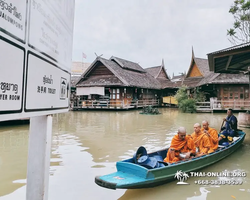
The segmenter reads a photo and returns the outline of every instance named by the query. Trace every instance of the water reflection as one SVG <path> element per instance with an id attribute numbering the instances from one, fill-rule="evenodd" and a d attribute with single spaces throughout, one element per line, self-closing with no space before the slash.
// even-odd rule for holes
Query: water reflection
<path id="1" fill-rule="evenodd" d="M 177 109 L 161 108 L 160 111 L 163 114 L 154 116 L 138 114 L 141 112 L 137 110 L 122 112 L 100 112 L 95 111 L 73 112 L 55 115 L 53 119 L 53 129 L 51 159 L 49 197 L 50 200 L 65 200 L 72 199 L 76 200 L 87 199 L 95 200 L 104 199 L 142 199 L 146 200 L 157 199 L 183 199 L 194 200 L 199 199 L 203 200 L 222 199 L 250 199 L 250 176 L 242 177 L 244 184 L 237 186 L 223 185 L 215 187 L 211 185 L 205 186 L 194 184 L 200 177 L 191 177 L 187 180 L 190 185 L 177 185 L 176 181 L 154 188 L 135 190 L 110 190 L 97 186 L 94 182 L 94 176 L 110 173 L 115 171 L 115 162 L 132 156 L 139 146 L 145 146 L 148 152 L 160 149 L 168 146 L 172 138 L 176 133 L 179 126 L 185 126 L 190 135 L 193 131 L 193 124 L 201 121 L 205 119 L 209 121 L 212 128 L 220 129 L 222 119 L 227 113 L 217 114 L 200 114 L 180 113 Z M 1 128 L 0 143 L 0 200 L 25 200 L 25 185 L 28 139 L 28 125 L 26 126 Z M 213 165 L 202 170 L 204 172 L 221 172 L 225 170 L 232 171 L 244 171 L 250 175 L 249 168 L 250 162 L 249 158 L 250 152 L 250 129 L 243 129 L 247 134 L 244 144 L 236 152 L 220 162 Z"/>
<path id="2" fill-rule="evenodd" d="M 20 125 L 13 128 L 9 126 L 5 127 L 0 127 L 0 196 L 10 193 L 14 191 L 18 188 L 25 184 L 27 166 L 27 162 L 23 162 L 27 160 L 28 140 L 28 129 L 27 125 Z"/>

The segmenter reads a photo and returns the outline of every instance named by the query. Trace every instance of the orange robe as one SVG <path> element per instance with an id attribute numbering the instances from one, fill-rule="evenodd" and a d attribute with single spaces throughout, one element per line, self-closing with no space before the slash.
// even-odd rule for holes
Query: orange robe
<path id="1" fill-rule="evenodd" d="M 208 137 L 205 133 L 202 133 L 201 130 L 199 134 L 196 134 L 194 131 L 191 135 L 194 141 L 195 145 L 195 146 L 199 148 L 199 153 L 202 153 L 207 154 L 211 147 L 211 145 L 210 141 Z"/>
<path id="2" fill-rule="evenodd" d="M 208 130 L 207 130 L 210 135 L 210 136 L 207 137 L 210 139 L 211 147 L 208 153 L 211 153 L 215 151 L 218 147 L 218 134 L 216 130 L 212 128 L 209 127 Z M 201 131 L 202 133 L 204 130 L 204 128 L 202 128 Z"/>
<path id="3" fill-rule="evenodd" d="M 180 160 L 179 157 L 179 153 L 185 153 L 190 152 L 194 154 L 195 154 L 195 145 L 193 140 L 190 135 L 187 135 L 184 140 L 179 139 L 178 134 L 174 136 L 171 142 L 171 144 L 167 153 L 167 155 L 163 162 L 167 162 L 170 163 L 176 162 Z M 173 149 L 176 151 L 171 151 L 171 149 Z"/>

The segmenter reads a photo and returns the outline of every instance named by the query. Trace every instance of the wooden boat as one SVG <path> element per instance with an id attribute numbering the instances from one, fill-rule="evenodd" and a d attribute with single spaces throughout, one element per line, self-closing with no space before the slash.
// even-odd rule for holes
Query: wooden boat
<path id="1" fill-rule="evenodd" d="M 127 159 L 116 163 L 117 172 L 101 176 L 95 177 L 95 183 L 102 187 L 113 189 L 132 189 L 153 187 L 159 185 L 164 184 L 173 180 L 176 172 L 181 170 L 186 173 L 191 172 L 196 172 L 200 169 L 215 163 L 219 161 L 233 153 L 242 143 L 245 137 L 245 133 L 241 131 L 238 131 L 238 137 L 234 137 L 234 141 L 227 146 L 223 146 L 219 145 L 218 149 L 214 152 L 200 157 L 195 157 L 191 159 L 183 160 L 175 163 L 169 164 L 162 162 L 166 155 L 168 150 L 167 148 L 165 149 L 147 154 L 147 153 L 144 147 L 140 147 L 137 151 L 133 158 Z M 138 155 L 142 156 L 138 159 L 136 158 Z"/>

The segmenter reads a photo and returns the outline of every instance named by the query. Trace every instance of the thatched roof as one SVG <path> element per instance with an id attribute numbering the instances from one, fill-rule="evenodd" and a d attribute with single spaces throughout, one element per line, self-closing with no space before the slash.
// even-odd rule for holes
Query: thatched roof
<path id="1" fill-rule="evenodd" d="M 248 75 L 240 74 L 226 74 L 222 73 L 220 74 L 212 80 L 211 79 L 211 83 L 216 84 L 248 84 L 249 82 L 249 77 Z"/>
<path id="2" fill-rule="evenodd" d="M 168 88 L 172 88 L 172 84 L 171 80 L 170 80 L 165 68 L 164 61 L 161 62 L 163 63 L 159 66 L 157 66 L 144 69 L 156 79 L 160 82 L 162 89 Z M 162 74 L 165 74 L 163 77 Z"/>
<path id="3" fill-rule="evenodd" d="M 172 88 L 178 88 L 182 86 L 183 84 L 184 79 L 186 75 L 184 74 L 180 74 L 182 75 L 173 76 L 173 78 L 171 80 L 172 84 Z"/>
<path id="4" fill-rule="evenodd" d="M 121 67 L 125 69 L 127 69 L 131 70 L 145 73 L 146 71 L 137 63 L 135 63 L 131 61 L 126 60 L 116 57 L 112 56 L 110 59 L 110 60 L 115 62 Z"/>
<path id="5" fill-rule="evenodd" d="M 162 68 L 162 66 L 154 66 L 156 67 L 151 67 L 144 69 L 149 73 L 155 78 L 157 78 L 157 76 L 158 76 L 160 71 Z"/>
<path id="6" fill-rule="evenodd" d="M 139 64 L 116 57 L 112 57 L 108 60 L 104 58 L 98 57 L 94 61 L 81 77 L 80 81 L 77 84 L 77 86 L 96 86 L 94 85 L 103 86 L 108 86 L 113 85 L 120 86 L 133 87 L 153 89 L 161 89 L 161 85 L 159 81 L 158 81 L 150 74 L 145 71 Z M 92 77 L 89 75 L 92 70 L 96 68 L 101 65 L 105 66 L 110 72 L 109 75 L 103 75 Z"/>
<path id="7" fill-rule="evenodd" d="M 71 87 L 75 87 L 77 82 L 79 81 L 80 76 L 71 76 Z"/>

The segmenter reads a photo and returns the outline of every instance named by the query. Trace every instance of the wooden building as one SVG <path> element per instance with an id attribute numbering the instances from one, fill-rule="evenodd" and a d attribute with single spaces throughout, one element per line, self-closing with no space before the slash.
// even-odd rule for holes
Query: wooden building
<path id="1" fill-rule="evenodd" d="M 213 109 L 221 109 L 229 107 L 233 107 L 237 109 L 245 109 L 246 105 L 249 100 L 249 83 L 248 76 L 242 73 L 238 74 L 233 74 L 215 73 L 209 70 L 208 60 L 195 57 L 192 50 L 192 57 L 190 66 L 187 74 L 183 82 L 183 84 L 187 86 L 190 90 L 190 93 L 194 92 L 196 87 L 200 89 L 200 90 L 205 92 L 206 96 L 206 101 L 210 101 L 211 98 L 214 104 L 212 105 Z"/>
<path id="2" fill-rule="evenodd" d="M 224 73 L 229 74 L 227 73 L 235 74 L 234 78 L 235 77 L 237 77 L 239 73 L 243 72 L 248 75 L 249 80 L 248 85 L 249 83 L 249 89 L 246 87 L 241 88 L 236 94 L 236 98 L 245 99 L 240 101 L 241 105 L 243 100 L 242 110 L 249 110 L 246 113 L 240 112 L 238 116 L 238 125 L 244 127 L 250 127 L 250 116 L 249 112 L 250 108 L 250 101 L 249 97 L 250 83 L 250 42 L 243 44 L 224 49 L 214 52 L 208 54 L 209 66 L 210 70 L 216 72 Z M 225 90 L 225 96 L 229 97 L 230 98 L 234 98 L 234 94 L 230 94 L 232 90 L 236 90 L 238 88 L 228 88 L 226 89 Z M 235 109 L 233 106 L 231 108 Z M 240 79 L 238 78 L 238 80 L 242 80 Z"/>
<path id="3" fill-rule="evenodd" d="M 159 105 L 159 99 L 161 94 L 161 90 L 164 85 L 163 80 L 170 82 L 163 66 L 153 69 L 144 69 L 139 65 L 140 64 L 112 56 L 109 60 L 104 58 L 98 57 L 95 60 L 81 76 L 76 85 L 76 94 L 78 98 L 77 102 L 73 103 L 75 108 L 116 108 L 125 109 L 147 105 Z M 155 76 L 151 75 L 155 72 Z"/>
<path id="4" fill-rule="evenodd" d="M 162 64 L 159 66 L 157 66 L 144 69 L 150 74 L 157 80 L 158 80 L 161 85 L 161 90 L 159 94 L 161 102 L 164 96 L 170 96 L 175 94 L 178 89 L 173 87 L 173 83 L 167 73 L 165 67 L 164 60 L 162 60 Z"/>

